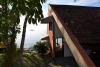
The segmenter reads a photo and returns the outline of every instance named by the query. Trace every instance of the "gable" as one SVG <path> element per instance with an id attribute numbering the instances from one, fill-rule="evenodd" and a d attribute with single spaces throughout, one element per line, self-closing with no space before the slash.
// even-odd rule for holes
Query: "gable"
<path id="1" fill-rule="evenodd" d="M 100 43 L 100 19 L 99 21 L 100 17 L 100 8 L 98 7 L 91 7 L 77 6 L 60 5 L 51 5 L 51 7 L 59 19 L 60 19 L 61 23 L 63 23 L 65 28 L 66 28 L 66 25 L 78 40 L 80 43 Z"/>

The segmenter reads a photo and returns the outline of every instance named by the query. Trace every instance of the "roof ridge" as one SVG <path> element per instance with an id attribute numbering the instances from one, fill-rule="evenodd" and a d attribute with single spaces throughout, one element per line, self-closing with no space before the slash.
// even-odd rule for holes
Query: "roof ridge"
<path id="1" fill-rule="evenodd" d="M 79 7 L 90 8 L 100 8 L 100 7 L 93 6 L 89 6 L 77 5 L 72 5 L 60 4 L 48 4 L 51 6 L 64 6 L 75 7 Z"/>

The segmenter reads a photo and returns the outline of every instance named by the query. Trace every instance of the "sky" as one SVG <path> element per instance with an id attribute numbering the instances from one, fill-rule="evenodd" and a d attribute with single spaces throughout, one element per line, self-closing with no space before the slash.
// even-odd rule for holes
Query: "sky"
<path id="1" fill-rule="evenodd" d="M 59 4 L 64 5 L 74 5 L 83 6 L 87 6 L 100 7 L 100 0 L 76 0 L 76 2 L 73 1 L 75 0 L 47 0 L 47 2 L 43 4 L 43 11 L 44 17 L 47 17 L 48 8 L 48 4 L 58 4 L 61 5 Z"/>
<path id="2" fill-rule="evenodd" d="M 38 25 L 28 24 L 27 23 L 26 35 L 24 48 L 28 48 L 32 46 L 38 41 L 40 41 L 42 37 L 47 36 L 47 32 L 46 34 L 47 29 L 47 25 L 45 24 L 43 24 L 39 23 Z M 44 18 L 47 17 L 48 13 L 48 5 L 51 4 L 58 4 L 61 5 L 59 4 L 64 5 L 74 5 L 83 6 L 87 6 L 100 7 L 100 0 L 77 0 L 75 3 L 74 0 L 47 0 L 46 3 L 45 2 L 42 6 Z M 17 42 L 17 44 L 19 48 L 20 44 L 22 33 L 24 18 L 26 17 L 22 16 L 20 17 L 21 21 L 20 25 L 21 31 L 21 33 L 17 35 L 16 44 Z"/>

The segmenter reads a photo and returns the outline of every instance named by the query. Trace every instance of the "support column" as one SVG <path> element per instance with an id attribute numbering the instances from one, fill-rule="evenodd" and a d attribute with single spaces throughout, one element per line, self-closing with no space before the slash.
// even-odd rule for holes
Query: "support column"
<path id="1" fill-rule="evenodd" d="M 55 22 L 53 17 L 52 18 L 53 20 L 52 24 L 53 30 L 52 28 L 53 32 L 53 48 L 52 53 L 52 57 L 55 58 L 55 52 L 56 48 L 55 37 Z"/>

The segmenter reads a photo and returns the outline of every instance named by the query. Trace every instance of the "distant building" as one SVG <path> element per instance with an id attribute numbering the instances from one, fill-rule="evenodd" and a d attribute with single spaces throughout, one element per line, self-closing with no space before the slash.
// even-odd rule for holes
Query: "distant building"
<path id="1" fill-rule="evenodd" d="M 29 48 L 24 48 L 24 50 L 22 51 L 27 52 L 31 52 Z"/>
<path id="2" fill-rule="evenodd" d="M 74 57 L 79 66 L 80 67 L 96 67 L 94 63 L 92 61 L 88 55 L 90 55 L 90 52 L 94 50 L 99 50 L 100 48 L 100 8 L 98 7 L 92 7 L 78 6 L 62 5 L 49 5 L 48 10 L 48 17 L 43 19 L 41 22 L 42 23 L 46 23 L 47 25 L 47 33 L 49 35 L 41 39 L 47 40 L 49 41 L 52 48 L 52 57 L 56 57 L 58 54 L 57 55 L 57 50 L 60 46 L 60 53 L 59 51 L 60 56 L 65 57 L 75 56 Z M 60 45 L 59 46 L 59 47 L 56 46 Z"/>

